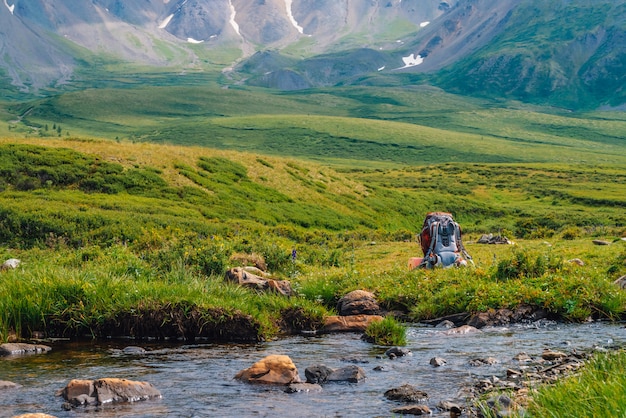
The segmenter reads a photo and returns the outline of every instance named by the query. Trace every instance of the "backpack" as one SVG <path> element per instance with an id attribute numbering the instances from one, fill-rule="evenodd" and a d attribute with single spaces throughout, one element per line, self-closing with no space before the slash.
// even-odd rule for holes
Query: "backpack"
<path id="1" fill-rule="evenodd" d="M 437 267 L 466 266 L 468 261 L 473 263 L 472 258 L 464 248 L 461 237 L 462 233 L 459 224 L 455 222 L 452 215 L 446 212 L 429 212 L 424 221 L 422 230 L 418 237 L 424 256 L 419 266 L 429 268 Z"/>

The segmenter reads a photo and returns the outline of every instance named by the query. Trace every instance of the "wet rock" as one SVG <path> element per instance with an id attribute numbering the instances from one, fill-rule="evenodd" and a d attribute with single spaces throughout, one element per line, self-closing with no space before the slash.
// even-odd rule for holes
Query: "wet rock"
<path id="1" fill-rule="evenodd" d="M 441 401 L 437 404 L 437 408 L 444 411 L 452 411 L 456 412 L 460 414 L 462 410 L 461 406 L 457 403 L 452 401 L 444 400 L 445 401 Z"/>
<path id="2" fill-rule="evenodd" d="M 259 361 L 249 368 L 241 371 L 234 378 L 248 383 L 271 384 L 280 384 L 284 385 L 292 383 L 299 383 L 300 379 L 298 375 L 298 371 L 292 360 L 287 355 L 270 355 Z"/>
<path id="3" fill-rule="evenodd" d="M 318 384 L 306 383 L 292 383 L 286 386 L 285 392 L 288 393 L 313 392 L 320 392 L 324 389 Z"/>
<path id="4" fill-rule="evenodd" d="M 481 358 L 471 359 L 469 362 L 470 365 L 475 367 L 487 365 L 493 365 L 498 363 L 498 360 L 492 357 L 488 357 L 486 358 Z"/>
<path id="5" fill-rule="evenodd" d="M 268 279 L 265 278 L 246 271 L 244 268 L 238 267 L 228 270 L 225 274 L 226 280 L 237 284 L 241 286 L 253 289 L 259 291 L 269 291 L 286 296 L 291 296 L 294 294 L 289 281 Z"/>
<path id="6" fill-rule="evenodd" d="M 486 327 L 503 326 L 513 323 L 518 323 L 524 321 L 535 321 L 546 318 L 548 314 L 546 310 L 528 305 L 522 305 L 512 310 L 504 309 L 491 310 L 484 312 L 478 313 L 472 316 L 466 324 L 479 329 Z"/>
<path id="7" fill-rule="evenodd" d="M 147 353 L 147 352 L 143 347 L 135 346 L 129 346 L 122 349 L 122 353 L 124 354 L 133 355 L 141 355 Z"/>
<path id="8" fill-rule="evenodd" d="M 521 362 L 527 362 L 532 361 L 532 359 L 529 355 L 524 352 L 519 353 L 512 358 L 515 360 Z"/>
<path id="9" fill-rule="evenodd" d="M 462 326 L 450 329 L 446 331 L 445 332 L 446 335 L 459 335 L 471 333 L 481 332 L 480 330 L 472 326 L 468 325 L 462 325 Z"/>
<path id="10" fill-rule="evenodd" d="M 51 350 L 51 347 L 44 345 L 39 344 L 17 343 L 5 343 L 0 345 L 0 356 L 15 355 L 34 354 L 38 354 L 47 352 Z"/>
<path id="11" fill-rule="evenodd" d="M 346 332 L 364 332 L 371 322 L 383 320 L 383 317 L 378 315 L 353 315 L 349 316 L 329 316 L 324 319 L 324 324 L 320 330 L 321 333 Z"/>
<path id="12" fill-rule="evenodd" d="M 337 369 L 332 369 L 324 365 L 317 365 L 306 368 L 305 372 L 307 383 L 317 384 L 321 384 L 333 382 L 344 382 L 357 383 L 366 378 L 365 372 L 361 367 L 354 365 L 344 367 Z"/>
<path id="13" fill-rule="evenodd" d="M 7 260 L 1 265 L 0 266 L 0 272 L 3 271 L 11 269 L 16 269 L 21 263 L 20 259 L 11 258 Z"/>
<path id="14" fill-rule="evenodd" d="M 340 299 L 337 304 L 337 310 L 340 316 L 365 315 L 376 315 L 380 314 L 381 310 L 373 293 L 362 290 L 356 290 L 347 294 Z"/>
<path id="15" fill-rule="evenodd" d="M 56 418 L 55 416 L 43 413 L 27 413 L 25 414 L 18 415 L 11 417 L 14 418 Z"/>
<path id="16" fill-rule="evenodd" d="M 387 390 L 384 394 L 385 397 L 390 400 L 394 400 L 404 402 L 418 402 L 423 401 L 428 398 L 428 394 L 425 392 L 420 390 L 409 384 L 406 384 L 399 387 Z"/>
<path id="17" fill-rule="evenodd" d="M 13 382 L 0 380 L 0 390 L 11 389 L 15 389 L 20 387 L 22 386 Z"/>
<path id="18" fill-rule="evenodd" d="M 334 370 L 324 365 L 315 365 L 317 366 L 306 367 L 305 372 L 306 382 L 313 384 L 325 383 L 333 371 Z"/>
<path id="19" fill-rule="evenodd" d="M 410 406 L 405 406 L 394 408 L 391 412 L 395 414 L 406 415 L 431 415 L 432 411 L 425 405 L 408 405 Z"/>
<path id="20" fill-rule="evenodd" d="M 435 328 L 439 328 L 450 329 L 455 327 L 455 323 L 449 320 L 445 320 L 443 321 L 442 321 L 435 326 Z"/>
<path id="21" fill-rule="evenodd" d="M 365 371 L 361 367 L 354 365 L 348 366 L 333 370 L 331 374 L 327 377 L 327 382 L 343 382 L 358 383 L 366 378 Z"/>
<path id="22" fill-rule="evenodd" d="M 98 405 L 111 403 L 134 402 L 157 398 L 161 398 L 161 394 L 151 383 L 115 378 L 105 378 L 94 380 L 87 380 L 75 379 L 69 382 L 67 386 L 56 393 L 56 396 L 62 396 L 71 406 L 88 405 Z"/>
<path id="23" fill-rule="evenodd" d="M 440 367 L 446 364 L 447 363 L 445 359 L 438 357 L 434 357 L 432 358 L 431 358 L 429 363 L 434 367 Z"/>
<path id="24" fill-rule="evenodd" d="M 412 355 L 411 351 L 408 349 L 400 347 L 393 347 L 385 351 L 385 355 L 391 359 L 396 359 L 394 358 Z"/>

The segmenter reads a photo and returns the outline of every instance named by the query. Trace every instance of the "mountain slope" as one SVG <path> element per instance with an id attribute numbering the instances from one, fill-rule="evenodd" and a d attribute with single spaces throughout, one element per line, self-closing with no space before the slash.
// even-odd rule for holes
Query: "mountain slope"
<path id="1" fill-rule="evenodd" d="M 575 109 L 606 106 L 617 107 L 626 104 L 626 0 L 280 0 L 98 0 L 70 3 L 59 0 L 6 0 L 0 7 L 0 76 L 22 90 L 34 93 L 68 84 L 83 88 L 115 74 L 167 71 L 171 74 L 210 71 L 227 75 L 223 82 L 291 90 L 350 84 L 400 85 L 429 83 L 462 94 L 514 99 Z"/>

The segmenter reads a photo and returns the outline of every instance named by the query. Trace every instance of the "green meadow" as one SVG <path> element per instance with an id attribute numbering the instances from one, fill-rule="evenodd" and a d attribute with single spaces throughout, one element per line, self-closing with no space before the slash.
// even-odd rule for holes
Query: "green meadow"
<path id="1" fill-rule="evenodd" d="M 0 238 L 2 255 L 24 260 L 19 270 L 2 272 L 4 316 L 0 321 L 1 339 L 45 329 L 57 335 L 106 335 L 132 311 L 158 318 L 157 312 L 170 310 L 172 317 L 199 311 L 209 330 L 222 314 L 245 317 L 256 339 L 267 338 L 300 327 L 317 328 L 342 295 L 359 287 L 374 291 L 386 309 L 401 312 L 404 320 L 419 320 L 459 312 L 470 312 L 528 303 L 545 307 L 557 317 L 577 321 L 588 317 L 619 318 L 624 310 L 623 295 L 611 282 L 623 273 L 626 191 L 626 119 L 621 112 L 574 113 L 566 110 L 456 96 L 431 87 L 358 87 L 279 92 L 217 85 L 215 75 L 148 74 L 103 78 L 98 86 L 31 100 L 6 102 L 0 108 Z M 421 255 L 415 238 L 427 211 L 450 211 L 461 224 L 476 266 L 465 270 L 407 271 L 407 258 Z M 243 291 L 222 282 L 224 270 L 260 256 L 275 277 L 291 280 L 298 296 L 287 300 Z M 513 246 L 488 246 L 473 244 L 483 233 L 503 234 L 517 243 Z M 608 240 L 609 246 L 593 246 L 592 239 Z M 583 267 L 568 262 L 576 257 L 586 262 Z M 115 297 L 124 287 L 129 298 Z"/>

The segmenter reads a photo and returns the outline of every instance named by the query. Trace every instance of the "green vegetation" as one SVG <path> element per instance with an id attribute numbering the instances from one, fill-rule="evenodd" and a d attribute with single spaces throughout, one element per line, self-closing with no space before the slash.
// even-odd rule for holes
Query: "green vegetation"
<path id="1" fill-rule="evenodd" d="M 59 335 L 109 335 L 113 332 L 165 336 L 156 324 L 166 311 L 178 330 L 190 328 L 189 336 L 212 338 L 244 338 L 239 335 L 217 336 L 216 317 L 245 318 L 247 338 L 268 338 L 280 332 L 304 327 L 316 329 L 342 296 L 355 289 L 374 291 L 383 309 L 401 312 L 413 321 L 461 312 L 474 312 L 529 304 L 543 308 L 558 317 L 576 322 L 591 317 L 619 319 L 626 308 L 626 294 L 611 283 L 625 272 L 624 214 L 626 178 L 619 168 L 537 164 L 446 164 L 388 170 L 352 170 L 343 173 L 307 162 L 204 149 L 69 138 L 59 139 L 5 140 L 0 146 L 0 239 L 3 258 L 17 257 L 25 262 L 18 270 L 1 272 L 0 338 L 7 339 L 10 329 L 27 337 L 31 331 L 45 329 Z M 407 272 L 406 259 L 420 255 L 417 244 L 412 242 L 426 212 L 433 208 L 452 211 L 465 230 L 465 241 L 477 268 Z M 290 279 L 298 296 L 287 300 L 232 287 L 221 280 L 225 270 L 256 254 L 276 277 Z M 472 243 L 481 233 L 505 233 L 519 242 L 516 246 L 483 246 Z M 137 333 L 131 322 L 144 318 L 154 326 Z M 615 242 L 607 246 L 592 245 L 593 236 Z M 584 267 L 567 261 L 575 257 L 585 261 Z"/>
<path id="2" fill-rule="evenodd" d="M 623 372 L 626 365 L 626 354 L 623 350 L 613 353 L 597 353 L 586 365 L 580 374 L 559 381 L 553 385 L 539 388 L 534 394 L 523 417 L 593 417 L 595 418 L 623 416 L 626 412 L 626 401 L 623 395 L 626 379 Z"/>
<path id="3" fill-rule="evenodd" d="M 371 323 L 364 332 L 364 336 L 367 340 L 379 345 L 390 346 L 402 346 L 406 345 L 406 328 L 392 317 L 388 316 L 381 321 L 376 321 Z"/>

